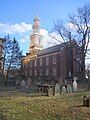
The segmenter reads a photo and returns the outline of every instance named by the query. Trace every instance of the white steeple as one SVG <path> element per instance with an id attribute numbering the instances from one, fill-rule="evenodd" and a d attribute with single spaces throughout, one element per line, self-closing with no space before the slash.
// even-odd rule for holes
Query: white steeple
<path id="1" fill-rule="evenodd" d="M 31 44 L 30 45 L 29 51 L 31 54 L 35 53 L 39 50 L 42 50 L 42 39 L 43 37 L 40 33 L 40 21 L 38 15 L 34 18 L 33 22 L 34 21 L 33 27 L 31 28 L 33 28 L 33 32 L 30 37 Z"/>
<path id="2" fill-rule="evenodd" d="M 39 14 L 37 14 L 33 21 L 34 21 L 33 29 L 33 33 L 40 33 L 40 21 L 38 15 Z"/>

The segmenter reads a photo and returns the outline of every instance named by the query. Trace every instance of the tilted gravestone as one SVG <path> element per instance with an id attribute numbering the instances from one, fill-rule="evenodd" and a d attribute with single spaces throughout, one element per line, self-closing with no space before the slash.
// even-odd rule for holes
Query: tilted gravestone
<path id="1" fill-rule="evenodd" d="M 55 86 L 55 96 L 61 95 L 60 94 L 60 85 L 57 83 Z"/>
<path id="2" fill-rule="evenodd" d="M 64 85 L 62 88 L 62 93 L 66 93 L 66 89 Z"/>
<path id="3" fill-rule="evenodd" d="M 49 87 L 48 90 L 48 96 L 53 96 L 53 88 Z"/>
<path id="4" fill-rule="evenodd" d="M 83 106 L 86 107 L 90 107 L 90 96 L 87 97 L 85 94 L 83 97 Z"/>
<path id="5" fill-rule="evenodd" d="M 22 80 L 21 83 L 21 87 L 25 87 L 26 84 L 25 80 Z"/>
<path id="6" fill-rule="evenodd" d="M 67 91 L 68 93 L 72 93 L 72 89 L 70 85 L 67 85 Z"/>

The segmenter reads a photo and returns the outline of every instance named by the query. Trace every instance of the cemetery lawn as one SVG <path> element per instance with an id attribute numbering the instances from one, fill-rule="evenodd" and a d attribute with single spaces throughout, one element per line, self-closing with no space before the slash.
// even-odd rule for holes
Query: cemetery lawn
<path id="1" fill-rule="evenodd" d="M 0 91 L 0 120 L 90 120 L 90 107 L 85 107 L 81 106 L 83 105 L 82 99 L 83 95 L 90 95 L 90 91 L 74 93 L 67 94 L 63 94 L 59 96 L 54 96 L 50 97 L 46 96 L 42 96 L 38 93 L 23 93 L 16 91 Z"/>

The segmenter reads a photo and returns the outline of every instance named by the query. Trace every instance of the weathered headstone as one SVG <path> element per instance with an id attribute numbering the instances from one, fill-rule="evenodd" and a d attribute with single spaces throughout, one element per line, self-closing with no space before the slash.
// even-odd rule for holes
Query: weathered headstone
<path id="1" fill-rule="evenodd" d="M 60 94 L 60 85 L 57 83 L 55 86 L 55 96 L 61 95 Z"/>
<path id="2" fill-rule="evenodd" d="M 86 107 L 90 107 L 90 96 L 87 97 L 85 94 L 83 97 L 83 106 Z"/>
<path id="3" fill-rule="evenodd" d="M 86 100 L 86 107 L 90 107 L 90 96 L 88 96 Z"/>
<path id="4" fill-rule="evenodd" d="M 19 88 L 20 81 L 18 80 L 16 80 L 16 87 Z"/>
<path id="5" fill-rule="evenodd" d="M 73 88 L 73 92 L 77 92 L 77 77 L 74 77 Z"/>
<path id="6" fill-rule="evenodd" d="M 62 93 L 66 93 L 66 89 L 64 85 L 62 88 Z"/>
<path id="7" fill-rule="evenodd" d="M 67 85 L 67 91 L 68 93 L 72 93 L 72 89 L 70 85 Z"/>
<path id="8" fill-rule="evenodd" d="M 32 85 L 32 81 L 31 78 L 28 78 L 27 81 L 27 85 L 28 87 Z"/>
<path id="9" fill-rule="evenodd" d="M 25 80 L 22 80 L 21 83 L 21 87 L 25 87 L 26 84 Z"/>
<path id="10" fill-rule="evenodd" d="M 50 86 L 48 89 L 48 96 L 52 96 L 53 94 L 53 90 Z"/>

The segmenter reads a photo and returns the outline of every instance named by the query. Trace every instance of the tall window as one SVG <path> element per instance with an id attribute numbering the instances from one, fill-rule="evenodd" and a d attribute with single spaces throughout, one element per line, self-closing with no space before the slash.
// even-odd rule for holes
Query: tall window
<path id="1" fill-rule="evenodd" d="M 81 61 L 78 57 L 77 59 L 77 72 L 80 72 L 81 70 Z"/>
<path id="2" fill-rule="evenodd" d="M 47 56 L 46 59 L 46 65 L 49 65 L 49 56 Z"/>
<path id="3" fill-rule="evenodd" d="M 30 67 L 32 67 L 32 61 L 30 61 Z"/>
<path id="4" fill-rule="evenodd" d="M 26 74 L 27 77 L 27 69 L 25 74 Z"/>
<path id="5" fill-rule="evenodd" d="M 35 77 L 37 74 L 37 70 L 35 70 Z"/>
<path id="6" fill-rule="evenodd" d="M 42 58 L 40 58 L 40 66 L 42 66 Z"/>
<path id="7" fill-rule="evenodd" d="M 30 68 L 30 76 L 32 76 L 32 70 Z"/>
<path id="8" fill-rule="evenodd" d="M 53 55 L 53 64 L 56 64 L 56 55 Z"/>
<path id="9" fill-rule="evenodd" d="M 40 76 L 42 76 L 42 69 L 40 69 Z"/>
<path id="10" fill-rule="evenodd" d="M 46 68 L 46 75 L 49 75 L 49 70 L 50 69 Z"/>
<path id="11" fill-rule="evenodd" d="M 37 60 L 35 58 L 35 66 L 37 66 Z"/>
<path id="12" fill-rule="evenodd" d="M 56 75 L 56 68 L 54 66 L 53 71 L 53 75 Z"/>

